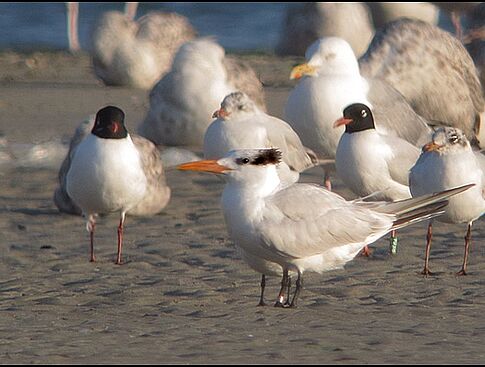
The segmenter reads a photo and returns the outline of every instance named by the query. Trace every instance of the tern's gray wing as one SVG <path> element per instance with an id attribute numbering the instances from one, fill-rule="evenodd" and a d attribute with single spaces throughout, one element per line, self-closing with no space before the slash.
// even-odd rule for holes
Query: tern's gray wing
<path id="1" fill-rule="evenodd" d="M 278 253 L 295 258 L 301 258 L 319 254 L 334 248 L 350 244 L 365 244 L 373 241 L 386 233 L 392 226 L 394 216 L 375 212 L 365 207 L 352 202 L 348 202 L 338 195 L 315 185 L 307 184 L 295 184 L 275 194 L 267 200 L 261 231 L 261 240 Z"/>
<path id="2" fill-rule="evenodd" d="M 401 138 L 420 148 L 430 140 L 433 132 L 426 120 L 416 113 L 403 96 L 394 88 L 388 83 L 380 79 L 374 78 L 367 79 L 369 85 L 368 98 L 373 107 L 373 113 L 377 130 L 388 135 L 396 135 Z"/>
<path id="3" fill-rule="evenodd" d="M 420 149 L 404 140 L 397 137 L 382 135 L 382 138 L 392 150 L 393 155 L 389 157 L 387 162 L 391 178 L 395 181 L 399 182 L 400 184 L 408 186 L 409 171 L 417 161 L 420 155 Z"/>
<path id="4" fill-rule="evenodd" d="M 297 133 L 293 130 L 289 124 L 275 117 L 267 115 L 264 123 L 267 130 L 267 133 L 270 145 L 281 149 L 283 154 L 283 159 L 288 166 L 296 171 L 301 172 L 316 165 L 316 155 L 311 156 L 311 151 L 303 145 Z"/>

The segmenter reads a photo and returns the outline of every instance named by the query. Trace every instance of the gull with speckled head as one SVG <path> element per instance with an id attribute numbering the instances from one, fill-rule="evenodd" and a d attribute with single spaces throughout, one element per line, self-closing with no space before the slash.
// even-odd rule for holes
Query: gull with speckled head
<path id="1" fill-rule="evenodd" d="M 451 127 L 441 127 L 434 133 L 431 141 L 423 146 L 422 152 L 416 163 L 411 169 L 409 179 L 410 189 L 413 196 L 422 195 L 437 190 L 444 190 L 456 185 L 475 184 L 473 188 L 454 197 L 449 199 L 449 204 L 445 209 L 445 214 L 437 218 L 437 221 L 447 223 L 467 223 L 467 229 L 465 237 L 463 265 L 457 275 L 467 275 L 467 263 L 471 238 L 472 223 L 485 213 L 485 201 L 484 192 L 485 186 L 484 165 L 485 157 L 481 152 L 472 150 L 469 142 L 465 135 L 460 129 Z M 432 236 L 432 221 L 430 221 L 428 227 L 425 260 L 425 264 L 422 274 L 426 276 L 432 274 L 429 269 L 429 259 Z"/>
<path id="2" fill-rule="evenodd" d="M 295 183 L 299 178 L 299 173 L 318 164 L 318 160 L 315 154 L 308 148 L 304 147 L 297 133 L 284 121 L 268 114 L 263 111 L 251 100 L 247 94 L 238 91 L 227 95 L 222 102 L 220 108 L 212 114 L 216 119 L 209 126 L 204 137 L 204 158 L 209 159 L 218 159 L 224 157 L 229 151 L 237 149 L 249 149 L 279 147 L 282 152 L 282 161 L 286 164 L 279 164 L 278 171 L 282 182 Z"/>
<path id="3" fill-rule="evenodd" d="M 218 160 L 206 160 L 187 163 L 177 167 L 181 170 L 201 171 L 222 174 L 228 179 L 222 195 L 222 208 L 229 235 L 236 245 L 254 257 L 280 265 L 283 270 L 282 291 L 289 271 L 297 273 L 296 288 L 289 306 L 295 307 L 302 285 L 302 275 L 305 271 L 322 272 L 340 268 L 353 259 L 364 246 L 375 241 L 394 229 L 402 228 L 412 223 L 441 214 L 449 196 L 466 190 L 468 186 L 461 187 L 443 192 L 391 203 L 379 202 L 347 201 L 339 195 L 314 184 L 296 183 L 282 188 L 276 167 L 281 161 L 281 151 L 273 148 L 267 149 L 246 149 L 230 151 L 225 157 Z M 279 297 L 275 305 L 283 306 Z"/>

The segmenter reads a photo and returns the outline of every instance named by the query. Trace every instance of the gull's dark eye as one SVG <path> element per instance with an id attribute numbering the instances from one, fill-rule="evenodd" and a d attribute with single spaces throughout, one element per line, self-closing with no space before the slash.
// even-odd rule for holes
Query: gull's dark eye
<path id="1" fill-rule="evenodd" d="M 450 143 L 454 144 L 455 143 L 458 141 L 458 136 L 455 134 L 451 134 L 453 135 L 450 135 L 448 139 Z"/>
<path id="2" fill-rule="evenodd" d="M 367 113 L 366 110 L 361 110 L 361 117 L 363 118 L 367 117 Z"/>

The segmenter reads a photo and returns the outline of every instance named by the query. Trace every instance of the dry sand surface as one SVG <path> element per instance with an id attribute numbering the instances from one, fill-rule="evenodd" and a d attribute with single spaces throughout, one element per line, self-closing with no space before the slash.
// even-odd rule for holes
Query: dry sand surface
<path id="1" fill-rule="evenodd" d="M 88 236 L 83 218 L 59 213 L 51 200 L 58 179 L 56 168 L 15 168 L 0 172 L 0 364 L 58 363 L 81 364 L 111 363 L 190 364 L 314 363 L 324 364 L 397 363 L 452 364 L 479 363 L 485 361 L 485 303 L 483 239 L 485 235 L 484 221 L 476 221 L 467 277 L 454 276 L 461 266 L 465 226 L 436 224 L 430 268 L 436 275 L 425 279 L 419 274 L 422 268 L 426 225 L 422 223 L 401 231 L 398 255 L 389 256 L 387 239 L 382 239 L 371 246 L 373 253 L 370 258 L 358 257 L 343 269 L 322 274 L 305 274 L 303 291 L 297 309 L 257 308 L 260 276 L 245 266 L 228 237 L 219 204 L 223 182 L 209 175 L 170 170 L 166 175 L 173 192 L 171 201 L 162 214 L 149 218 L 127 217 L 123 266 L 115 266 L 117 215 L 101 218 L 96 233 L 97 264 L 88 262 Z M 116 104 L 126 111 L 128 128 L 133 131 L 148 109 L 148 93 L 140 90 L 104 87 L 94 78 L 87 55 L 73 56 L 62 53 L 17 54 L 4 52 L 0 57 L 0 130 L 10 142 L 40 142 L 70 136 L 80 121 L 106 104 Z M 278 59 L 270 56 L 244 55 L 265 81 L 269 113 L 281 116 L 291 83 L 285 79 L 295 59 Z M 279 288 L 279 279 L 269 278 L 266 300 L 272 302 Z M 306 181 L 321 182 L 322 170 L 316 168 L 302 177 Z M 350 196 L 340 182 L 335 180 L 335 191 Z"/>

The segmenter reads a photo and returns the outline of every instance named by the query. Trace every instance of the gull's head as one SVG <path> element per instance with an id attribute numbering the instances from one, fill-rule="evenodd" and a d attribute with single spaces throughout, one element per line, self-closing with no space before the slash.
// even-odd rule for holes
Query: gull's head
<path id="1" fill-rule="evenodd" d="M 371 129 L 375 129 L 374 120 L 372 113 L 370 109 L 367 105 L 360 103 L 355 103 L 346 107 L 343 112 L 343 117 L 339 119 L 334 122 L 334 128 L 345 125 L 345 132 L 350 134 L 357 132 Z"/>
<path id="2" fill-rule="evenodd" d="M 317 40 L 308 47 L 305 54 L 306 63 L 294 67 L 291 72 L 290 79 L 298 79 L 304 76 L 331 75 L 360 75 L 357 59 L 349 43 L 343 39 L 338 37 L 325 37 Z"/>
<path id="3" fill-rule="evenodd" d="M 101 138 L 108 139 L 122 139 L 127 137 L 128 133 L 124 123 L 125 114 L 120 108 L 113 106 L 106 106 L 98 111 L 96 115 L 94 125 L 91 132 L 95 135 Z"/>
<path id="4" fill-rule="evenodd" d="M 224 49 L 211 37 L 203 37 L 190 41 L 189 41 L 180 46 L 175 55 L 172 65 L 172 70 L 182 70 L 185 68 L 192 68 L 196 67 L 205 70 L 209 70 L 222 68 L 225 55 Z"/>
<path id="5" fill-rule="evenodd" d="M 230 94 L 225 97 L 221 104 L 220 109 L 214 112 L 212 116 L 214 118 L 219 118 L 224 120 L 228 120 L 236 116 L 240 116 L 247 113 L 253 113 L 257 111 L 257 108 L 255 104 L 250 98 L 249 96 L 242 92 L 238 91 Z"/>
<path id="6" fill-rule="evenodd" d="M 449 153 L 462 151 L 466 149 L 471 149 L 470 144 L 464 133 L 460 129 L 453 127 L 440 127 L 435 130 L 432 136 L 432 140 L 428 143 L 423 146 L 422 151 L 425 152 L 436 152 L 440 154 L 445 154 Z"/>
<path id="7" fill-rule="evenodd" d="M 276 148 L 266 148 L 264 149 L 242 149 L 229 151 L 226 156 L 217 160 L 204 160 L 186 163 L 178 166 L 178 170 L 187 170 L 207 172 L 227 175 L 230 180 L 239 182 L 245 184 L 265 184 L 271 180 L 270 186 L 276 187 L 279 183 L 279 179 L 276 170 L 276 166 L 281 163 L 282 158 L 282 154 L 280 150 Z"/>

